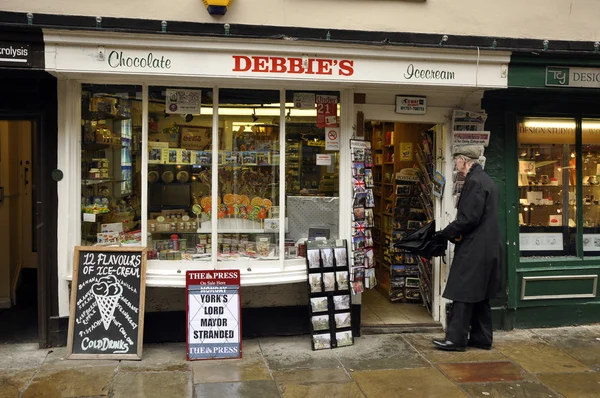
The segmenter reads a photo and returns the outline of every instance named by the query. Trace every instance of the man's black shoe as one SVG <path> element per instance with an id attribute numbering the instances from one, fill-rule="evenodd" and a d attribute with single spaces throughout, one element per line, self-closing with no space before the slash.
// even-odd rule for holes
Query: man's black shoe
<path id="1" fill-rule="evenodd" d="M 433 343 L 436 348 L 441 350 L 448 351 L 461 351 L 461 352 L 466 350 L 466 346 L 460 346 L 450 341 L 442 340 L 432 340 Z"/>
<path id="2" fill-rule="evenodd" d="M 470 347 L 486 350 L 491 350 L 492 346 L 491 344 L 482 344 L 470 341 L 468 343 L 469 348 Z"/>

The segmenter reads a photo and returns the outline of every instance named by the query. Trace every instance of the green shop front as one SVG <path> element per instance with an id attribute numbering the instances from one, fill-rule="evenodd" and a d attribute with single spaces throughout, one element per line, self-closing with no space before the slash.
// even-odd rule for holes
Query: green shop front
<path id="1" fill-rule="evenodd" d="M 508 90 L 487 91 L 481 103 L 488 114 L 486 126 L 491 132 L 495 144 L 486 150 L 487 162 L 486 170 L 500 186 L 502 194 L 502 227 L 505 238 L 506 296 L 497 303 L 497 328 L 517 328 L 544 327 L 600 322 L 600 301 L 597 296 L 597 286 L 600 269 L 600 61 L 596 58 L 570 58 L 547 55 L 512 55 L 509 69 Z"/>

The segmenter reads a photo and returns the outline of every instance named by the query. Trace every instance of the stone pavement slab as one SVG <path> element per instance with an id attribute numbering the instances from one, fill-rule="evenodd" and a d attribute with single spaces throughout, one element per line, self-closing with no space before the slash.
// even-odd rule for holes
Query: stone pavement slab
<path id="1" fill-rule="evenodd" d="M 295 369 L 308 368 L 334 368 L 341 367 L 341 363 L 334 355 L 334 350 L 327 350 L 311 351 L 310 335 L 299 336 L 281 337 L 262 339 L 260 341 L 261 349 L 268 366 L 272 370 Z"/>
<path id="2" fill-rule="evenodd" d="M 24 398 L 82 397 L 99 396 L 108 396 L 111 384 L 115 375 L 115 368 L 110 366 L 97 366 L 95 367 L 87 367 L 79 369 L 67 369 L 45 370 L 38 372 L 34 377 L 30 385 L 20 397 Z"/>
<path id="3" fill-rule="evenodd" d="M 548 329 L 533 329 L 532 331 L 543 340 L 567 353 L 583 363 L 596 370 L 600 370 L 600 329 L 587 326 L 578 326 L 576 327 L 568 327 Z"/>
<path id="4" fill-rule="evenodd" d="M 528 372 L 533 373 L 583 372 L 589 371 L 590 368 L 562 351 L 546 343 L 535 339 L 528 341 L 503 341 L 495 344 L 495 348 L 503 354 L 522 367 Z"/>
<path id="5" fill-rule="evenodd" d="M 33 368 L 26 370 L 15 370 L 11 371 L 7 370 L 0 370 L 0 398 L 8 398 L 19 397 L 20 392 L 26 387 L 36 372 Z"/>
<path id="6" fill-rule="evenodd" d="M 390 334 L 385 335 L 365 335 L 355 340 L 355 344 L 351 346 L 338 348 L 333 350 L 334 354 L 346 369 L 353 370 L 397 369 L 421 367 L 427 367 L 431 366 L 428 362 L 423 359 L 416 350 L 409 345 L 400 335 Z"/>
<path id="7" fill-rule="evenodd" d="M 452 363 L 490 361 L 504 361 L 508 358 L 495 349 L 490 350 L 472 349 L 470 348 L 463 352 L 454 352 L 442 351 L 435 348 L 432 343 L 432 339 L 441 337 L 436 334 L 403 334 L 402 337 L 417 350 L 428 361 L 435 363 L 443 363 L 447 362 Z"/>
<path id="8" fill-rule="evenodd" d="M 386 370 L 380 370 L 353 372 L 351 375 L 357 383 L 362 391 L 369 397 L 399 397 L 428 398 L 437 397 L 452 398 L 467 397 L 461 389 L 447 379 L 439 370 L 432 368 L 416 368 L 414 369 Z"/>
<path id="9" fill-rule="evenodd" d="M 199 384 L 195 385 L 195 398 L 214 398 L 218 397 L 237 398 L 280 398 L 280 394 L 274 381 L 264 380 L 260 380 L 256 381 L 252 381 L 229 383 L 213 383 Z"/>
<path id="10" fill-rule="evenodd" d="M 6 370 L 11 369 L 31 369 L 38 368 L 44 361 L 49 351 L 48 349 L 39 349 L 37 344 L 28 344 L 0 344 L 0 369 Z"/>
<path id="11" fill-rule="evenodd" d="M 193 361 L 191 367 L 193 371 L 193 376 L 194 384 L 203 383 L 228 382 L 240 382 L 254 380 L 271 380 L 272 378 L 264 360 L 260 355 L 253 355 L 249 354 L 240 359 L 229 359 L 201 361 Z"/>
<path id="12" fill-rule="evenodd" d="M 50 371 L 54 370 L 80 368 L 102 366 L 110 366 L 116 369 L 120 364 L 119 360 L 111 360 L 105 359 L 101 360 L 83 359 L 67 359 L 68 353 L 66 347 L 55 347 L 48 350 L 48 353 L 44 361 L 41 366 L 41 369 Z"/>
<path id="13" fill-rule="evenodd" d="M 596 398 L 600 396 L 600 373 L 596 372 L 588 372 L 586 373 L 554 374 L 546 374 L 537 376 L 542 382 L 558 392 L 568 398 Z"/>
<path id="14" fill-rule="evenodd" d="M 279 371 L 273 372 L 273 377 L 278 384 L 313 384 L 326 383 L 330 384 L 349 383 L 353 381 L 352 379 L 345 369 L 339 368 L 334 369 L 311 369 L 289 370 Z"/>
<path id="15" fill-rule="evenodd" d="M 133 372 L 156 371 L 186 371 L 190 370 L 190 362 L 186 360 L 186 348 L 185 343 L 170 343 L 166 344 L 159 344 L 149 345 L 143 348 L 142 359 L 138 361 L 132 360 L 124 360 L 120 362 L 119 372 Z"/>
<path id="16" fill-rule="evenodd" d="M 283 397 L 316 397 L 320 398 L 325 397 L 365 397 L 344 368 L 337 368 L 335 369 L 310 369 L 288 370 L 273 372 L 273 376 Z"/>
<path id="17" fill-rule="evenodd" d="M 500 398 L 516 397 L 521 398 L 560 398 L 560 396 L 550 389 L 542 384 L 531 381 L 515 381 L 511 382 L 482 383 L 462 384 L 459 386 L 471 397 Z"/>
<path id="18" fill-rule="evenodd" d="M 192 378 L 190 373 L 177 371 L 173 372 L 165 371 L 167 372 L 144 372 L 120 373 L 116 375 L 112 389 L 112 398 L 162 398 L 166 397 L 189 398 L 193 397 L 193 393 Z"/>
<path id="19" fill-rule="evenodd" d="M 451 380 L 458 383 L 474 383 L 516 380 L 523 380 L 525 372 L 519 367 L 511 362 L 484 362 L 480 363 L 451 363 L 439 364 L 438 368 Z"/>
<path id="20" fill-rule="evenodd" d="M 339 384 L 330 384 L 326 383 L 320 384 L 304 384 L 300 385 L 292 384 L 286 384 L 279 387 L 282 394 L 283 398 L 352 398 L 362 398 L 366 397 L 355 382 Z"/>

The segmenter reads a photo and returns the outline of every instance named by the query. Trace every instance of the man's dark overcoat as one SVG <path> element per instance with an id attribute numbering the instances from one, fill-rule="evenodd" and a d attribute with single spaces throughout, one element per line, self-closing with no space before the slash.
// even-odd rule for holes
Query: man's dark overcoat
<path id="1" fill-rule="evenodd" d="M 473 303 L 497 296 L 501 288 L 501 260 L 502 248 L 498 217 L 498 204 L 499 196 L 497 186 L 483 170 L 480 164 L 475 163 L 470 169 L 465 179 L 462 191 L 459 199 L 456 220 L 449 224 L 442 232 L 443 236 L 455 243 L 454 257 L 452 262 L 446 287 L 442 296 L 450 300 Z"/>

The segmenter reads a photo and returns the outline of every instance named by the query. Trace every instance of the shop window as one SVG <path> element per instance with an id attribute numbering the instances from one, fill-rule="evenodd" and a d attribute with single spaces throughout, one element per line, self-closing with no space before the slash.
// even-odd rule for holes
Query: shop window
<path id="1" fill-rule="evenodd" d="M 332 239 L 339 238 L 339 150 L 327 148 L 327 139 L 339 142 L 339 92 L 302 91 L 286 91 L 285 144 L 286 155 L 285 174 L 286 212 L 286 246 L 288 257 L 295 258 L 297 245 L 302 250 L 302 240 L 311 237 L 326 237 Z"/>
<path id="2" fill-rule="evenodd" d="M 150 86 L 149 90 L 148 113 L 148 123 L 147 224 L 149 259 L 201 261 L 211 259 L 211 239 L 210 230 L 211 206 L 211 186 L 213 143 L 212 114 L 213 110 L 212 89 L 202 88 L 183 88 Z"/>
<path id="3" fill-rule="evenodd" d="M 584 256 L 600 256 L 600 119 L 582 119 L 582 165 L 583 227 L 582 246 Z"/>
<path id="4" fill-rule="evenodd" d="M 578 209 L 577 185 L 582 183 L 577 181 L 576 120 L 563 118 L 523 118 L 518 125 L 518 184 L 519 202 L 520 252 L 522 257 L 541 256 L 577 256 L 577 243 Z M 595 196 L 600 194 L 600 189 Z"/>
<path id="5" fill-rule="evenodd" d="M 107 85 L 82 85 L 81 122 L 82 129 L 81 144 L 81 204 L 83 216 L 81 226 L 81 244 L 86 245 L 119 243 L 125 245 L 141 245 L 140 216 L 140 172 L 141 164 L 140 148 L 142 124 L 141 86 Z"/>
<path id="6" fill-rule="evenodd" d="M 218 210 L 217 237 L 219 260 L 235 259 L 239 261 L 244 260 L 249 264 L 256 261 L 279 260 L 279 227 L 280 135 L 280 91 L 262 90 L 222 89 L 219 92 L 219 129 L 223 131 L 219 139 L 218 170 Z"/>
<path id="7" fill-rule="evenodd" d="M 279 90 L 218 89 L 217 124 L 213 127 L 213 93 L 211 89 L 192 88 L 149 87 L 148 124 L 147 210 L 148 259 L 168 260 L 211 261 L 213 247 L 221 264 L 233 259 L 235 268 L 268 267 L 280 268 L 283 259 L 292 260 L 302 258 L 297 246 L 310 236 L 339 237 L 339 151 L 325 148 L 325 130 L 333 128 L 339 133 L 339 92 L 302 92 L 304 98 L 311 98 L 311 102 L 294 102 L 295 92 L 287 91 L 284 105 Z M 285 193 L 286 211 L 282 213 L 281 188 Z M 283 133 L 285 136 L 285 155 L 281 155 Z M 280 241 L 280 228 L 284 228 L 285 243 Z M 320 109 L 318 100 L 327 100 L 327 106 Z M 213 184 L 214 171 L 217 183 Z M 213 170 L 213 160 L 217 167 Z"/>

